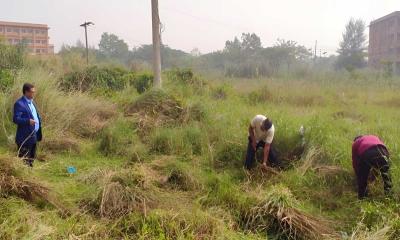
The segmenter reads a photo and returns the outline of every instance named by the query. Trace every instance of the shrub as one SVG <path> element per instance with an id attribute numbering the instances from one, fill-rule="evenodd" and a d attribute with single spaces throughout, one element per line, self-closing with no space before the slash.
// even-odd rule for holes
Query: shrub
<path id="1" fill-rule="evenodd" d="M 122 68 L 112 67 L 102 67 L 92 66 L 94 67 L 89 67 L 81 71 L 77 71 L 69 73 L 63 76 L 60 80 L 60 87 L 65 91 L 83 91 L 81 92 L 100 90 L 106 91 L 108 90 L 115 91 L 122 90 L 126 86 L 127 82 L 127 76 L 128 72 Z"/>
<path id="2" fill-rule="evenodd" d="M 195 75 L 191 69 L 181 69 L 177 68 L 169 71 L 167 73 L 168 80 L 169 80 L 172 82 L 180 83 L 185 84 L 192 84 L 199 80 Z"/>
<path id="3" fill-rule="evenodd" d="M 142 73 L 140 74 L 134 75 L 133 79 L 130 82 L 136 89 L 139 94 L 143 93 L 151 88 L 153 84 L 153 80 L 154 78 L 153 74 L 149 73 Z"/>

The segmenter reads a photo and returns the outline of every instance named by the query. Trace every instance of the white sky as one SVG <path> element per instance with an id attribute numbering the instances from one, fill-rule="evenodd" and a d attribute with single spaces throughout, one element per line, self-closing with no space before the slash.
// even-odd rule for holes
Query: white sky
<path id="1" fill-rule="evenodd" d="M 203 53 L 209 52 L 223 48 L 226 40 L 230 40 L 244 32 L 254 32 L 260 36 L 264 46 L 272 46 L 278 38 L 295 41 L 309 48 L 313 48 L 316 40 L 318 40 L 318 49 L 334 53 L 339 43 L 344 26 L 351 17 L 364 19 L 368 25 L 370 21 L 400 9 L 400 0 L 246 0 L 159 0 L 161 22 L 166 26 L 162 37 L 164 43 L 173 48 L 189 51 L 196 47 Z M 78 26 L 86 20 L 95 22 L 95 26 L 91 26 L 89 32 L 89 44 L 96 47 L 103 32 L 114 33 L 123 39 L 132 47 L 151 43 L 151 8 L 150 0 L 0 0 L 0 20 L 7 21 L 27 22 L 48 24 L 50 28 L 50 42 L 54 44 L 57 51 L 63 43 L 70 44 L 75 44 L 78 39 L 84 40 L 83 29 Z"/>

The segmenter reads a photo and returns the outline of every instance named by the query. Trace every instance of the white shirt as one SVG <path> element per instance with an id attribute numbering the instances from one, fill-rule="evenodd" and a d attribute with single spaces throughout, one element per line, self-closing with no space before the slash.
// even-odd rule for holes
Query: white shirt
<path id="1" fill-rule="evenodd" d="M 259 141 L 263 141 L 268 144 L 271 144 L 273 140 L 274 136 L 275 128 L 273 124 L 270 129 L 266 131 L 263 131 L 261 128 L 263 121 L 268 118 L 267 117 L 262 115 L 257 115 L 252 119 L 251 124 L 251 126 L 253 129 L 256 141 L 257 141 L 258 144 Z"/>

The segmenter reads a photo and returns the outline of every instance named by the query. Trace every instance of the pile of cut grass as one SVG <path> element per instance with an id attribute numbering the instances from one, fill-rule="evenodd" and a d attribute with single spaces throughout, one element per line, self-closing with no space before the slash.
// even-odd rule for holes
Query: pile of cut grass
<path id="1" fill-rule="evenodd" d="M 32 203 L 44 202 L 53 206 L 60 211 L 61 215 L 67 215 L 71 212 L 51 193 L 50 189 L 37 182 L 33 180 L 27 180 L 18 174 L 18 170 L 14 167 L 16 162 L 22 160 L 12 158 L 4 157 L 0 157 L 0 197 L 16 196 L 25 200 Z"/>
<path id="2" fill-rule="evenodd" d="M 145 184 L 143 176 L 134 172 L 134 169 L 130 169 L 120 172 L 99 170 L 91 174 L 82 180 L 86 182 L 99 184 L 100 190 L 96 199 L 87 201 L 83 201 L 82 207 L 87 210 L 102 218 L 115 219 L 133 212 L 146 213 L 148 207 L 153 203 L 152 198 L 149 197 L 149 193 L 144 190 Z"/>
<path id="3" fill-rule="evenodd" d="M 288 239 L 338 239 L 338 234 L 330 227 L 331 223 L 328 221 L 318 217 L 313 216 L 298 209 L 298 203 L 288 188 L 280 185 L 276 185 L 271 188 L 265 198 L 256 206 L 250 209 L 245 218 L 246 220 L 244 225 L 246 229 L 258 232 L 264 232 L 276 229 L 278 233 L 283 235 Z"/>
<path id="4" fill-rule="evenodd" d="M 138 129 L 147 129 L 167 125 L 175 124 L 178 122 L 183 120 L 184 108 L 181 102 L 176 99 L 172 96 L 161 90 L 151 90 L 142 95 L 132 104 L 127 106 L 125 110 L 125 116 L 131 116 L 136 117 L 138 122 Z"/>

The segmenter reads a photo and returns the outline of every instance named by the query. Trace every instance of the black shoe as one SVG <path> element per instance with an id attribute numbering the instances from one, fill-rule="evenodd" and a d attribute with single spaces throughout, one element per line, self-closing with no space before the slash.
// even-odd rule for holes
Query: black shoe
<path id="1" fill-rule="evenodd" d="M 33 161 L 35 160 L 29 159 L 23 159 L 24 162 L 27 166 L 32 168 L 33 166 Z"/>

